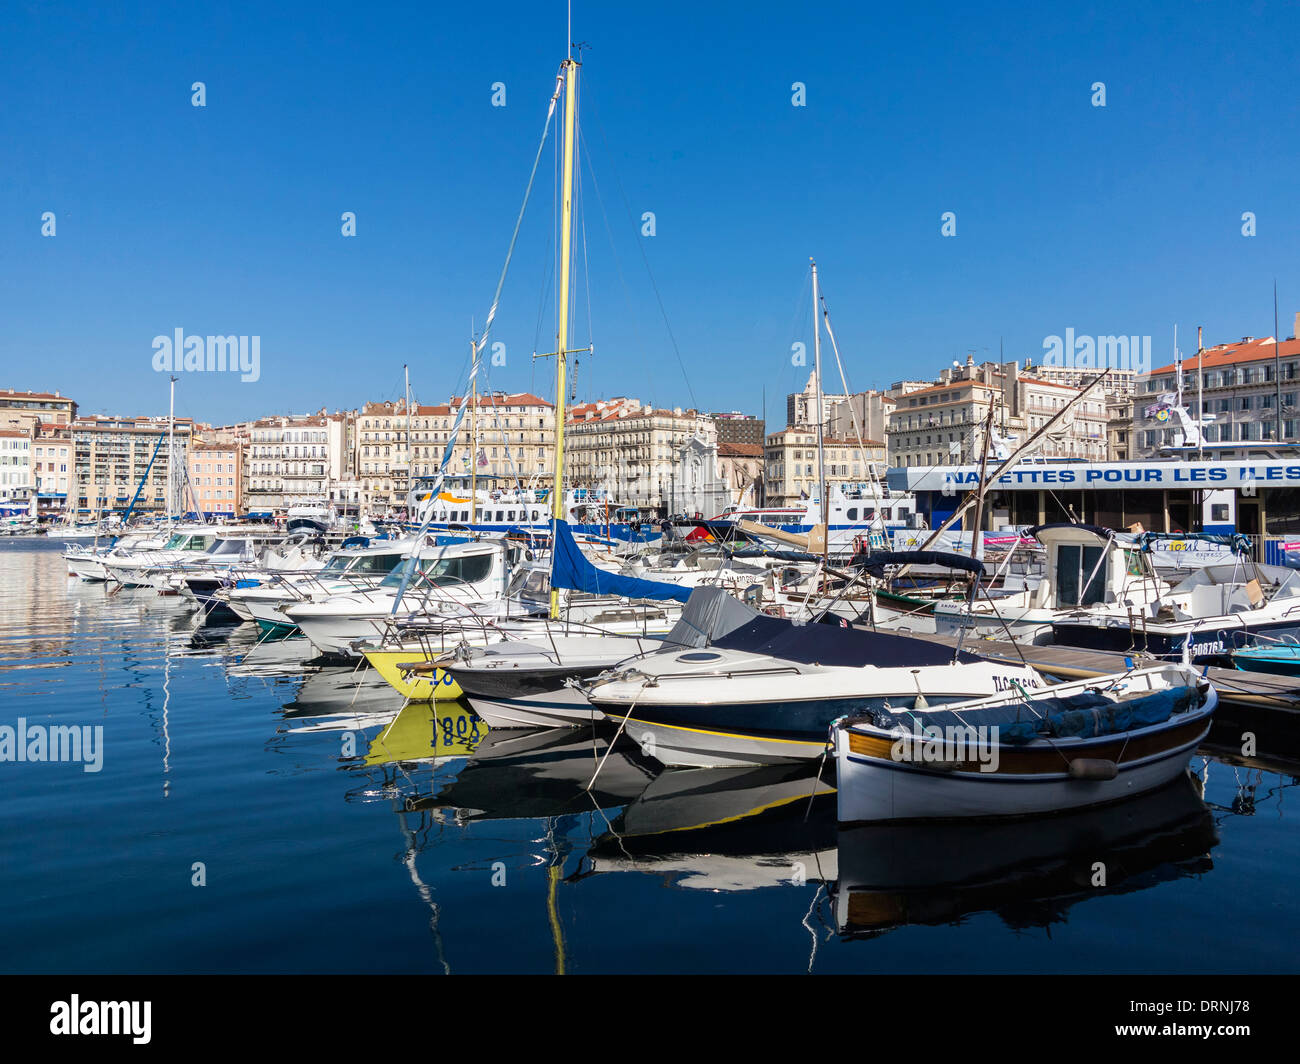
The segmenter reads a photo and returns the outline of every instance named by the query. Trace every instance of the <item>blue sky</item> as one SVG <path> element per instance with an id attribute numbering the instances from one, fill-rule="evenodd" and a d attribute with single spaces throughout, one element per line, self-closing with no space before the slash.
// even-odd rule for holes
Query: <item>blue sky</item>
<path id="1" fill-rule="evenodd" d="M 756 412 L 766 392 L 769 421 L 784 422 L 784 396 L 807 379 L 790 361 L 791 343 L 811 340 L 807 260 L 815 255 L 853 389 L 933 374 L 954 359 L 1041 356 L 1044 336 L 1062 333 L 1152 335 L 1157 365 L 1169 360 L 1174 323 L 1185 351 L 1202 324 L 1209 342 L 1271 334 L 1275 277 L 1285 338 L 1300 307 L 1298 9 L 1286 4 L 904 5 L 661 2 L 653 5 L 575 4 L 574 37 L 591 45 L 583 54 L 583 150 L 577 342 L 597 347 L 577 372 L 580 399 L 627 393 L 661 404 Z M 174 331 L 261 336 L 261 380 L 191 374 L 178 384 L 178 413 L 217 423 L 267 414 L 342 408 L 401 396 L 403 362 L 421 402 L 441 401 L 462 386 L 471 323 L 485 320 L 565 43 L 563 2 L 489 4 L 7 5 L 0 82 L 0 386 L 70 393 L 87 413 L 166 412 L 166 376 L 152 371 L 152 337 Z M 553 368 L 529 356 L 553 349 L 553 152 L 549 145 L 494 330 L 508 362 L 491 370 L 490 386 L 554 396 Z M 342 211 L 357 212 L 357 237 L 340 236 Z M 956 212 L 957 236 L 940 236 L 942 212 Z M 206 108 L 191 107 L 192 82 L 206 83 Z M 656 236 L 640 236 L 642 211 L 655 212 Z M 805 82 L 807 107 L 791 106 L 793 82 Z M 55 212 L 57 235 L 41 236 L 42 212 Z M 491 107 L 493 82 L 506 84 L 506 107 Z M 1241 235 L 1244 211 L 1257 215 L 1257 236 Z M 1095 81 L 1106 83 L 1106 108 L 1091 106 Z"/>

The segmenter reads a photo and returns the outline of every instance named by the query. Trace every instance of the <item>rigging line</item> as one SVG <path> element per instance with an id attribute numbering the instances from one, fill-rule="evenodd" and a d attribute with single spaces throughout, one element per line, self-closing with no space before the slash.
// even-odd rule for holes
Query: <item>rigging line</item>
<path id="1" fill-rule="evenodd" d="M 636 342 L 643 351 L 648 349 L 640 319 L 632 300 L 629 287 L 615 241 L 604 200 L 600 191 L 598 179 L 591 164 L 591 153 L 588 148 L 584 160 L 588 168 L 597 199 L 623 296 L 626 310 Z M 653 381 L 647 369 L 647 394 L 653 392 Z M 579 134 L 581 144 L 586 148 L 586 143 L 580 129 Z"/>
<path id="2" fill-rule="evenodd" d="M 549 103 L 543 131 L 533 162 L 525 192 L 514 227 L 503 266 L 480 340 L 474 344 L 466 392 L 459 406 L 455 422 L 441 460 L 437 475 L 430 489 L 430 499 L 436 497 L 446 479 L 448 467 L 458 438 L 470 392 L 481 363 L 480 356 L 489 339 L 526 211 L 564 82 L 564 67 L 556 74 L 556 86 Z M 419 546 L 434 521 L 437 510 L 431 505 L 417 532 L 408 560 L 418 556 Z M 412 566 L 403 575 L 390 613 L 396 614 L 409 585 Z"/>
<path id="3" fill-rule="evenodd" d="M 487 317 L 482 335 L 475 349 L 475 359 L 486 346 L 498 309 L 501 295 L 517 243 L 523 220 L 532 191 L 545 144 L 549 136 L 551 124 L 564 81 L 564 73 L 562 69 L 556 76 L 556 87 L 549 103 L 543 133 L 532 165 L 523 200 L 518 213 L 497 287 Z"/>
<path id="4" fill-rule="evenodd" d="M 801 282 L 790 317 L 790 325 L 787 331 L 787 338 L 794 342 L 802 328 L 800 324 L 806 320 L 804 298 L 811 285 L 811 273 L 807 270 L 801 270 Z M 780 393 L 781 380 L 787 367 L 783 365 L 769 377 L 767 383 L 777 385 L 776 394 Z M 783 353 L 782 362 L 784 363 L 786 357 Z M 766 407 L 763 414 L 766 422 Z M 789 367 L 793 368 L 792 362 Z"/>
<path id="5" fill-rule="evenodd" d="M 853 393 L 850 391 L 834 335 L 828 310 L 823 292 L 819 292 L 821 301 L 821 309 L 828 335 L 837 365 L 844 393 L 848 398 L 848 404 L 853 425 L 858 438 L 858 449 L 867 473 L 867 478 L 879 492 L 881 487 L 875 472 L 874 463 L 866 452 L 864 443 L 866 439 L 857 416 L 857 412 L 852 400 Z M 875 511 L 875 520 L 879 522 L 881 529 L 886 528 L 878 505 Z"/>
<path id="6" fill-rule="evenodd" d="M 592 305 L 593 301 L 590 280 L 588 243 L 585 225 L 585 203 L 582 176 L 582 168 L 580 165 L 577 169 L 577 178 L 580 206 L 580 219 L 581 237 L 588 326 L 588 346 L 590 350 L 589 354 L 594 354 L 594 331 L 592 321 Z M 591 373 L 590 369 L 591 359 L 589 358 L 587 380 L 591 381 Z M 576 360 L 575 362 L 575 378 L 576 376 Z"/>
<path id="7" fill-rule="evenodd" d="M 637 239 L 637 246 L 643 262 L 672 346 L 690 396 L 693 408 L 701 409 L 697 401 L 661 295 L 654 277 L 645 248 L 643 240 Z M 629 223 L 635 227 L 635 223 L 629 201 L 624 190 L 616 168 L 610 165 L 625 208 Z M 593 105 L 588 107 L 596 123 L 598 132 L 610 158 L 613 158 L 603 127 Z"/>

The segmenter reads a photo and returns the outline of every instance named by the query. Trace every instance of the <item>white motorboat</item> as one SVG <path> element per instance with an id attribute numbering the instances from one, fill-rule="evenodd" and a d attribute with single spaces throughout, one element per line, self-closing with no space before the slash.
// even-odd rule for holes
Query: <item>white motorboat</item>
<path id="1" fill-rule="evenodd" d="M 1074 611 L 1057 615 L 1052 624 L 1053 637 L 1058 644 L 1128 653 L 1138 652 L 1173 661 L 1186 655 L 1193 663 L 1229 664 L 1233 650 L 1300 638 L 1300 571 L 1284 566 L 1258 564 L 1243 559 L 1232 565 L 1211 565 L 1198 569 L 1147 607 L 1097 614 Z"/>
<path id="2" fill-rule="evenodd" d="M 627 732 L 667 766 L 722 767 L 815 759 L 824 752 L 828 725 L 839 717 L 874 710 L 924 708 L 1010 690 L 1046 686 L 1038 672 L 1027 665 L 991 661 L 929 641 L 835 624 L 802 624 L 762 615 L 735 600 L 697 648 L 669 647 L 627 661 L 584 685 L 586 696 L 613 721 L 627 721 Z"/>
<path id="3" fill-rule="evenodd" d="M 405 559 L 372 591 L 331 596 L 323 601 L 300 603 L 282 608 L 283 616 L 300 629 L 321 653 L 339 656 L 357 656 L 353 643 L 380 639 L 392 619 L 442 615 L 504 616 L 509 573 L 506 542 L 499 540 L 480 540 L 423 547 L 417 556 Z M 408 586 L 398 599 L 404 582 Z"/>

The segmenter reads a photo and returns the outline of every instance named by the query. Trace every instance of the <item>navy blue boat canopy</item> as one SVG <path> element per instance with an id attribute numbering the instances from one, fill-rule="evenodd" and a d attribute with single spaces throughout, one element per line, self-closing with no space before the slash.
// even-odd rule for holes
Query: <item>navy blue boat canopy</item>
<path id="1" fill-rule="evenodd" d="M 1025 530 L 1025 535 L 1037 538 L 1040 532 L 1058 529 L 1068 529 L 1090 533 L 1102 539 L 1108 539 L 1116 533 L 1112 530 L 1101 526 L 1072 522 L 1053 522 L 1030 527 Z"/>
<path id="2" fill-rule="evenodd" d="M 798 663 L 831 666 L 860 667 L 865 665 L 910 668 L 953 664 L 953 650 L 940 644 L 903 635 L 822 624 L 796 625 L 788 619 L 758 616 L 749 622 L 712 642 L 713 647 L 763 654 Z M 975 663 L 985 659 L 963 651 L 956 659 L 959 663 Z"/>
<path id="3" fill-rule="evenodd" d="M 897 551 L 877 552 L 860 559 L 855 563 L 866 570 L 871 576 L 882 577 L 887 566 L 912 564 L 917 565 L 936 565 L 978 574 L 984 573 L 983 563 L 977 559 L 949 552 L 921 550 L 912 551 Z"/>

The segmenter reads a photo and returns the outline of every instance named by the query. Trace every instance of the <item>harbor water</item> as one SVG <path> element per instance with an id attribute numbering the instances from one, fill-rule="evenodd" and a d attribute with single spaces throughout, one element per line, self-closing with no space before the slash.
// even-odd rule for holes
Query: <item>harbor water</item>
<path id="1" fill-rule="evenodd" d="M 1270 728 L 1250 757 L 1239 756 L 1241 733 L 1218 728 L 1177 786 L 1089 813 L 1007 823 L 836 827 L 834 793 L 809 770 L 662 770 L 630 740 L 620 740 L 587 790 L 608 745 L 607 733 L 490 731 L 463 705 L 404 704 L 373 672 L 311 663 L 304 640 L 260 641 L 255 626 L 198 628 L 187 601 L 68 579 L 60 544 L 16 537 L 0 544 L 0 768 L 0 968 L 9 973 L 632 972 L 1296 972 L 1300 921 L 1292 895 L 1300 842 L 1300 741 L 1285 748 L 1290 725 Z M 78 729 L 80 759 L 49 760 L 53 744 L 30 743 L 59 729 Z"/>

